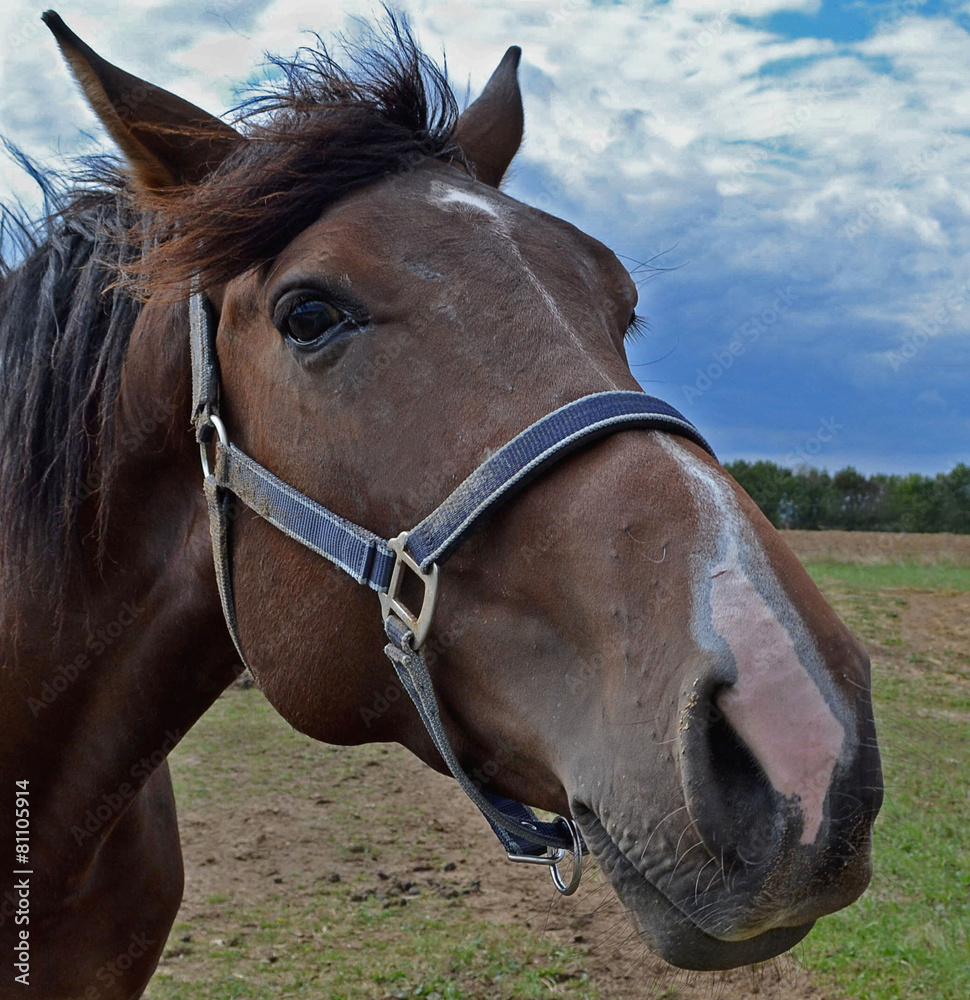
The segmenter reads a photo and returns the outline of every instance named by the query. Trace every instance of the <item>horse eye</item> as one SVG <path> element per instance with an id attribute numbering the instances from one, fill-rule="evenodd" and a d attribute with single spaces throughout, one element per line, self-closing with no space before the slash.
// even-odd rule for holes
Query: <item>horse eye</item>
<path id="1" fill-rule="evenodd" d="M 311 345 L 322 339 L 325 335 L 348 319 L 347 315 L 331 304 L 319 299 L 310 299 L 297 304 L 285 317 L 281 325 L 281 330 L 295 345 L 304 347 Z"/>

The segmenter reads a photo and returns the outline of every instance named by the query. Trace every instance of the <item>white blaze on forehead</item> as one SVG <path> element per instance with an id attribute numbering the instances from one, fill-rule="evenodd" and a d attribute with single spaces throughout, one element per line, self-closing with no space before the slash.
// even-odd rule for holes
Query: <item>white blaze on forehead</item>
<path id="1" fill-rule="evenodd" d="M 616 383 L 601 368 L 561 311 L 554 297 L 540 280 L 524 257 L 512 231 L 511 212 L 498 198 L 493 198 L 486 192 L 470 191 L 436 179 L 432 185 L 431 203 L 447 211 L 465 212 L 468 208 L 484 216 L 483 227 L 489 235 L 500 240 L 513 256 L 518 266 L 542 301 L 555 323 L 567 333 L 591 367 L 604 381 L 608 388 L 617 389 Z M 505 199 L 508 206 L 515 203 Z"/>
<path id="2" fill-rule="evenodd" d="M 497 208 L 484 197 L 476 193 L 464 191 L 454 188 L 449 188 L 442 194 L 436 196 L 437 203 L 443 206 L 454 204 L 474 209 L 489 215 L 496 220 L 500 218 Z"/>
<path id="3" fill-rule="evenodd" d="M 710 626 L 731 651 L 737 672 L 736 682 L 717 696 L 717 706 L 756 759 L 775 790 L 787 799 L 797 801 L 803 817 L 802 844 L 814 843 L 824 819 L 824 802 L 847 734 L 822 691 L 817 677 L 825 668 L 808 632 L 775 578 L 739 508 L 731 487 L 720 475 L 689 453 L 683 445 L 662 435 L 663 445 L 685 471 L 702 523 L 698 528 L 716 536 L 712 559 L 695 568 L 694 591 L 695 618 L 710 612 Z M 756 566 L 761 588 L 752 579 L 751 568 Z M 770 580 L 770 601 L 765 597 L 766 580 Z M 815 665 L 814 673 L 806 667 L 806 661 Z M 694 625 L 702 632 L 704 627 L 698 619 Z"/>

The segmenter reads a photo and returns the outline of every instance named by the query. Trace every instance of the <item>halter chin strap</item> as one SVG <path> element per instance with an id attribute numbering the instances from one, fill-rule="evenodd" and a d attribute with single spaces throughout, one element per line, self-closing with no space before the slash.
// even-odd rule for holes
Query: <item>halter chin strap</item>
<path id="1" fill-rule="evenodd" d="M 217 582 L 227 626 L 242 662 L 246 664 L 236 617 L 232 585 L 230 529 L 240 501 L 286 534 L 379 593 L 387 642 L 385 651 L 447 767 L 493 828 L 511 860 L 548 865 L 558 890 L 569 895 L 578 885 L 585 846 L 574 820 L 562 817 L 542 822 L 528 806 L 483 790 L 460 766 L 444 728 L 422 647 L 432 625 L 440 567 L 474 529 L 547 468 L 571 452 L 609 434 L 629 429 L 661 430 L 688 438 L 713 455 L 712 449 L 691 423 L 666 402 L 640 392 L 614 391 L 588 395 L 563 406 L 533 423 L 492 455 L 411 531 L 386 540 L 334 513 L 289 485 L 231 444 L 216 410 L 220 383 L 215 345 L 216 324 L 205 294 L 196 291 L 189 305 L 193 384 L 193 420 L 201 451 Z M 402 602 L 401 589 L 405 573 L 415 574 L 425 587 L 421 609 L 415 613 Z M 572 876 L 567 884 L 558 867 L 568 851 L 574 855 Z"/>

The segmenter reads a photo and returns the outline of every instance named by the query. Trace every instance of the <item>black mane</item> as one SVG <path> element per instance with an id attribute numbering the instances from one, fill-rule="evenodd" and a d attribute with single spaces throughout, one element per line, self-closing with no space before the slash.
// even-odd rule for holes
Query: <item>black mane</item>
<path id="1" fill-rule="evenodd" d="M 140 304 L 116 285 L 119 271 L 132 255 L 127 243 L 112 237 L 132 224 L 130 203 L 121 191 L 107 186 L 98 191 L 56 193 L 51 176 L 45 177 L 45 203 L 56 211 L 33 230 L 5 210 L 6 230 L 16 229 L 25 257 L 15 271 L 4 265 L 0 295 L 0 371 L 4 389 L 0 406 L 0 552 L 3 564 L 2 582 L 8 585 L 25 573 L 62 581 L 73 568 L 78 548 L 77 514 L 85 497 L 102 495 L 102 457 L 112 452 L 112 418 L 125 350 Z"/>
<path id="2" fill-rule="evenodd" d="M 347 46 L 348 69 L 340 67 L 319 40 L 317 49 L 302 48 L 294 60 L 272 59 L 282 82 L 245 102 L 236 112 L 236 125 L 244 139 L 202 186 L 164 191 L 151 204 L 155 211 L 152 233 L 158 249 L 146 255 L 140 270 L 142 286 L 150 291 L 179 286 L 198 275 L 206 285 L 222 282 L 272 259 L 331 203 L 349 192 L 392 174 L 402 173 L 431 158 L 465 159 L 452 139 L 458 115 L 456 100 L 444 74 L 417 47 L 406 26 L 389 15 L 383 34 L 371 37 L 369 46 Z"/>
<path id="3" fill-rule="evenodd" d="M 201 186 L 161 193 L 146 211 L 143 197 L 137 206 L 126 175 L 107 159 L 98 160 L 94 185 L 87 174 L 63 186 L 16 156 L 42 186 L 48 211 L 39 224 L 26 223 L 15 210 L 3 208 L 3 244 L 13 235 L 21 247 L 16 268 L 0 260 L 0 489 L 0 584 L 9 587 L 25 573 L 42 577 L 56 594 L 79 565 L 80 545 L 78 518 L 81 505 L 89 496 L 97 502 L 97 525 L 105 525 L 114 448 L 114 411 L 127 344 L 143 298 L 166 289 L 181 299 L 188 280 L 199 274 L 204 284 L 226 281 L 273 258 L 330 204 L 350 191 L 433 157 L 462 157 L 452 140 L 458 106 L 444 75 L 418 49 L 407 28 L 390 17 L 386 33 L 348 51 L 351 69 L 341 69 L 322 45 L 300 51 L 294 60 L 273 60 L 283 81 L 251 99 L 238 111 L 237 126 L 245 140 Z"/>

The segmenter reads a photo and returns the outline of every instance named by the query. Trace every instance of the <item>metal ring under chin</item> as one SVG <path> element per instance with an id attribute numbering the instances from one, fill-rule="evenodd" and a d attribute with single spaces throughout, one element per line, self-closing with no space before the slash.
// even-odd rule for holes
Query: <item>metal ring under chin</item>
<path id="1" fill-rule="evenodd" d="M 583 869 L 583 840 L 577 824 L 571 820 L 563 818 L 571 833 L 573 840 L 573 847 L 571 852 L 573 859 L 573 866 L 571 876 L 568 884 L 564 881 L 560 873 L 560 866 L 562 858 L 550 866 L 550 873 L 555 887 L 562 895 L 567 896 L 573 894 L 579 886 Z"/>
<path id="2" fill-rule="evenodd" d="M 558 818 L 569 830 L 573 843 L 571 852 L 561 848 L 553 850 L 548 854 L 541 856 L 507 853 L 508 861 L 549 867 L 552 880 L 557 890 L 564 895 L 572 895 L 579 886 L 583 868 L 583 840 L 577 824 L 573 820 L 563 817 Z M 571 853 L 573 857 L 573 867 L 571 877 L 567 883 L 560 874 L 560 867 L 567 853 Z"/>

